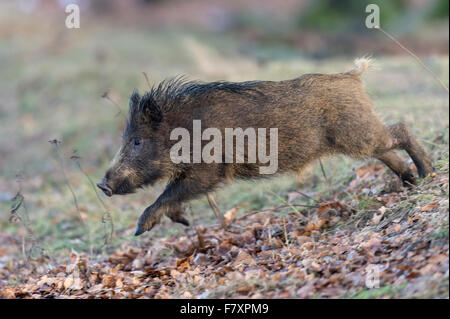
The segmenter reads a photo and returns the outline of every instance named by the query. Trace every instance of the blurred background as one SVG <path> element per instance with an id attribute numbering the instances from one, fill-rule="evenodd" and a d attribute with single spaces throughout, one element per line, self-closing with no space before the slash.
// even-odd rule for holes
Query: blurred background
<path id="1" fill-rule="evenodd" d="M 20 238 L 28 233 L 22 222 L 10 222 L 10 199 L 20 190 L 24 197 L 33 231 L 41 246 L 53 254 L 73 248 L 82 251 L 87 250 L 68 182 L 76 195 L 84 221 L 92 232 L 91 240 L 101 247 L 104 210 L 85 174 L 95 182 L 100 179 L 119 144 L 130 93 L 135 88 L 142 92 L 149 89 L 142 72 L 147 73 L 152 84 L 174 75 L 185 74 L 193 79 L 242 81 L 247 80 L 281 80 L 296 77 L 305 73 L 325 73 L 340 72 L 350 69 L 354 58 L 371 53 L 376 60 L 378 69 L 365 75 L 365 82 L 377 110 L 386 121 L 405 120 L 422 139 L 430 141 L 429 148 L 435 147 L 435 156 L 448 155 L 448 94 L 415 60 L 379 31 L 365 28 L 366 4 L 378 3 L 381 10 L 381 26 L 414 52 L 448 85 L 449 19 L 448 0 L 362 0 L 283 0 L 214 1 L 210 0 L 134 0 L 130 1 L 108 0 L 24 0 L 20 1 L 4 0 L 0 3 L 0 206 L 0 241 L 13 247 L 22 245 Z M 157 187 L 130 196 L 107 199 L 116 226 L 114 242 L 133 241 L 132 234 L 137 219 L 143 209 L 158 195 L 161 188 Z M 296 184 L 292 178 L 281 179 L 253 186 L 237 183 L 218 195 L 223 210 L 248 201 L 248 208 L 262 208 L 274 199 L 263 191 L 269 188 L 281 193 Z M 341 158 L 325 162 L 330 175 L 335 177 L 332 183 L 340 184 L 361 163 Z M 65 7 L 69 3 L 79 4 L 81 12 L 79 29 L 67 29 Z M 200 219 L 213 218 L 206 203 L 198 200 L 194 205 Z M 174 232 L 182 230 L 181 226 L 171 224 L 154 231 Z M 61 141 L 57 148 L 47 141 L 54 139 Z M 70 158 L 74 154 L 81 158 L 76 161 Z"/>

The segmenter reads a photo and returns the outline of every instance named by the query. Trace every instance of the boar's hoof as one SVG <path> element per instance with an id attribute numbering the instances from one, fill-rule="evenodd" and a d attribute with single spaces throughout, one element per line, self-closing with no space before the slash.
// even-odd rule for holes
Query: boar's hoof
<path id="1" fill-rule="evenodd" d="M 190 225 L 188 220 L 186 218 L 182 217 L 178 217 L 176 218 L 171 218 L 171 219 L 173 222 L 183 224 L 184 226 L 188 226 Z"/>
<path id="2" fill-rule="evenodd" d="M 402 183 L 403 181 L 403 186 L 406 187 L 410 188 L 416 185 L 416 179 L 414 175 L 411 171 L 410 171 L 401 175 Z"/>
<path id="3" fill-rule="evenodd" d="M 188 220 L 183 216 L 185 213 L 183 209 L 169 209 L 169 210 L 166 214 L 173 222 L 180 223 L 186 226 L 188 226 L 190 225 Z"/>
<path id="4" fill-rule="evenodd" d="M 142 234 L 147 231 L 149 231 L 158 223 L 147 223 L 143 224 L 139 222 L 136 228 L 134 236 L 138 236 Z"/>
<path id="5" fill-rule="evenodd" d="M 136 228 L 134 235 L 134 236 L 138 236 L 142 234 L 147 231 L 149 231 L 153 228 L 156 223 L 148 224 L 143 224 L 139 223 Z"/>
<path id="6" fill-rule="evenodd" d="M 180 221 L 177 221 L 180 223 L 186 226 L 190 226 L 190 224 L 188 220 L 183 217 Z"/>
<path id="7" fill-rule="evenodd" d="M 147 207 L 143 213 L 140 217 L 138 223 L 138 225 L 135 232 L 135 236 L 138 236 L 147 231 L 150 231 L 154 226 L 160 222 L 162 215 L 162 210 L 158 207 L 156 207 L 152 205 L 152 206 Z"/>
<path id="8" fill-rule="evenodd" d="M 147 230 L 145 230 L 140 226 L 138 225 L 136 228 L 134 236 L 138 236 L 145 232 Z"/>

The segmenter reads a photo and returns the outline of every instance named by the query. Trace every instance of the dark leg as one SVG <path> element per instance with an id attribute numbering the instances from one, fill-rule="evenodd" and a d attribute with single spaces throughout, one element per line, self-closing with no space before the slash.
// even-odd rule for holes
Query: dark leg
<path id="1" fill-rule="evenodd" d="M 415 179 L 414 175 L 411 170 L 399 156 L 393 150 L 385 153 L 376 157 L 386 165 L 399 176 L 402 180 L 405 186 L 411 186 L 407 184 L 415 184 Z"/>
<path id="2" fill-rule="evenodd" d="M 214 178 L 210 178 L 207 182 L 194 178 L 188 178 L 186 177 L 173 180 L 168 183 L 164 191 L 153 204 L 147 207 L 139 219 L 135 234 L 137 236 L 152 229 L 155 225 L 159 223 L 164 213 L 177 208 L 182 203 L 208 193 L 213 190 L 214 186 L 220 181 Z"/>
<path id="3" fill-rule="evenodd" d="M 177 204 L 179 205 L 175 205 L 167 209 L 166 216 L 170 218 L 173 222 L 180 223 L 186 226 L 189 226 L 189 222 L 185 217 L 185 212 L 181 204 Z"/>
<path id="4" fill-rule="evenodd" d="M 404 123 L 398 123 L 388 127 L 391 134 L 393 140 L 393 144 L 392 149 L 404 149 L 409 155 L 412 159 L 417 168 L 420 177 L 424 177 L 432 172 L 432 162 L 422 145 L 418 142 L 416 138 L 409 129 Z"/>

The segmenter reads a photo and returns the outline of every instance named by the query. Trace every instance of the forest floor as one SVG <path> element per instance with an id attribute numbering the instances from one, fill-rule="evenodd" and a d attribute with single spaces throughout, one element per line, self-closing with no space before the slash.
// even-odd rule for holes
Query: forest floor
<path id="1" fill-rule="evenodd" d="M 108 256 L 92 255 L 73 251 L 65 259 L 51 262 L 44 257 L 13 262 L 1 266 L 0 276 L 9 280 L 9 285 L 0 286 L 0 296 L 11 298 L 263 298 L 309 298 L 313 297 L 350 298 L 448 298 L 448 159 L 437 161 L 437 171 L 412 189 L 402 189 L 381 164 L 360 167 L 349 184 L 333 192 L 335 197 L 293 189 L 279 200 L 285 204 L 258 210 L 252 210 L 237 216 L 238 206 L 224 214 L 227 221 L 236 226 L 226 231 L 219 225 L 203 226 L 200 220 L 194 220 L 194 226 L 185 229 L 185 233 L 158 238 L 141 237 L 139 245 L 125 243 Z M 2 234 L 2 243 L 14 243 L 13 235 Z M 20 249 L 10 244 L 3 246 L 1 253 L 5 256 L 9 249 Z M 171 227 L 167 222 L 161 227 Z M 390 186 L 385 182 L 392 179 Z"/>

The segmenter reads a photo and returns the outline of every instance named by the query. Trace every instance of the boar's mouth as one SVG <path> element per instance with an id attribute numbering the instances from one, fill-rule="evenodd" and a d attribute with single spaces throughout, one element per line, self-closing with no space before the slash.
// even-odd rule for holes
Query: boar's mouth
<path id="1" fill-rule="evenodd" d="M 111 195 L 113 194 L 111 189 L 107 184 L 105 179 L 103 179 L 101 183 L 97 183 L 97 187 L 101 189 L 104 193 L 106 195 L 109 197 L 113 196 Z"/>
<path id="2" fill-rule="evenodd" d="M 122 195 L 129 194 L 134 192 L 134 189 L 131 184 L 128 180 L 123 180 L 118 186 L 114 191 L 113 189 L 113 194 Z"/>
<path id="3" fill-rule="evenodd" d="M 97 188 L 98 186 L 104 193 L 106 196 L 110 197 L 115 194 L 120 195 L 129 194 L 134 192 L 134 190 L 128 180 L 125 180 L 120 183 L 115 189 L 111 188 L 107 183 L 105 179 L 102 182 L 97 184 Z"/>
<path id="4" fill-rule="evenodd" d="M 143 183 L 139 183 L 137 185 L 127 178 L 120 181 L 115 180 L 111 181 L 106 176 L 102 181 L 102 182 L 97 184 L 97 187 L 102 190 L 104 194 L 110 197 L 113 195 L 123 195 L 130 194 L 135 192 L 137 188 L 143 188 L 147 186 L 152 185 L 160 179 L 161 179 L 162 175 L 160 171 L 154 171 L 145 179 Z"/>

